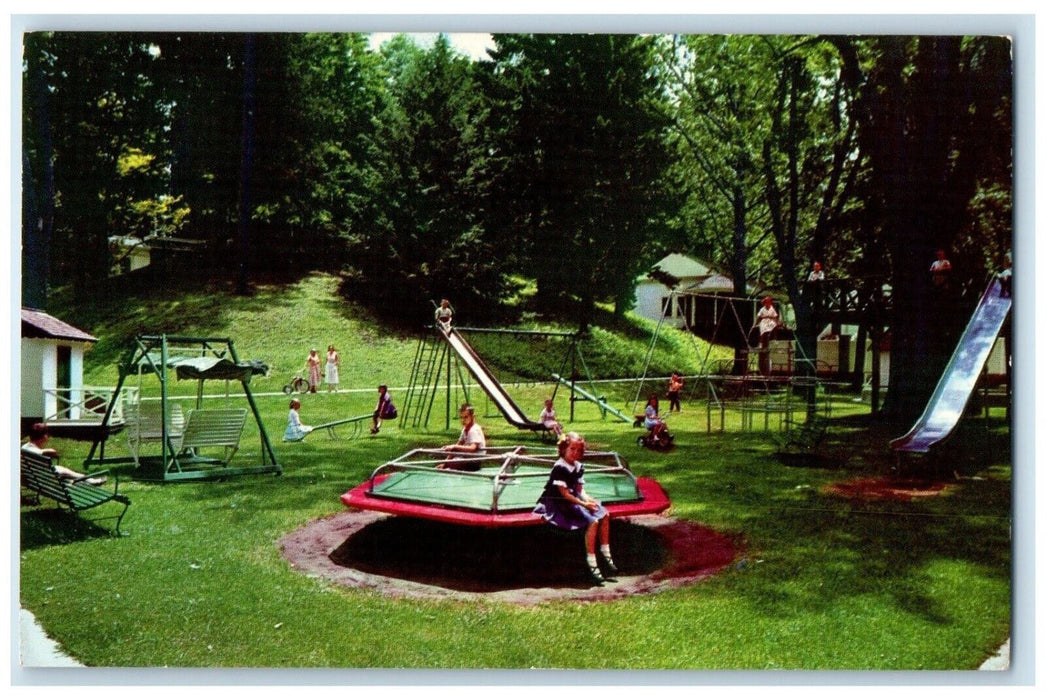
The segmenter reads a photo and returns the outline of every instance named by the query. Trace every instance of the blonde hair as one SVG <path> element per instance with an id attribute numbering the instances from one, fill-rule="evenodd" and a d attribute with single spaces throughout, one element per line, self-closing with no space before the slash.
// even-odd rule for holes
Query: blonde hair
<path id="1" fill-rule="evenodd" d="M 584 438 L 578 433 L 574 431 L 562 433 L 557 442 L 557 447 L 560 457 L 566 456 L 565 455 L 566 450 L 571 443 L 579 442 L 583 444 L 585 443 Z"/>

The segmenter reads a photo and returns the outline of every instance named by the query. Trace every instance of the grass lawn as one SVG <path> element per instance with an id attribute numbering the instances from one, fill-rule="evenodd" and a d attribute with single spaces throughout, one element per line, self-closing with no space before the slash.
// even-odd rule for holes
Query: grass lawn
<path id="1" fill-rule="evenodd" d="M 909 501 L 855 501 L 823 493 L 825 484 L 884 474 L 891 461 L 886 441 L 900 433 L 868 421 L 866 406 L 839 400 L 819 462 L 785 464 L 764 432 L 742 432 L 734 415 L 723 432 L 707 433 L 704 403 L 690 399 L 670 421 L 678 448 L 663 454 L 637 448 L 632 426 L 601 417 L 591 404 L 577 403 L 574 425 L 593 445 L 621 452 L 637 474 L 654 476 L 670 493 L 675 518 L 693 520 L 733 536 L 745 549 L 737 565 L 692 586 L 610 602 L 516 606 L 503 603 L 399 599 L 368 590 L 343 588 L 292 569 L 275 546 L 280 536 L 343 509 L 339 497 L 383 462 L 412 448 L 449 443 L 458 429 L 445 430 L 440 409 L 423 430 L 390 423 L 379 435 L 346 442 L 318 434 L 296 444 L 280 443 L 288 405 L 278 387 L 303 364 L 309 347 L 340 346 L 344 393 L 305 396 L 301 416 L 311 424 L 370 411 L 378 382 L 401 388 L 408 378 L 416 341 L 411 336 L 382 336 L 371 321 L 333 300 L 331 278 L 318 276 L 286 290 L 261 290 L 254 298 L 236 299 L 201 293 L 197 298 L 129 300 L 119 316 L 63 317 L 103 339 L 89 354 L 88 384 L 115 384 L 114 358 L 133 331 L 215 333 L 233 337 L 242 358 L 265 359 L 274 375 L 251 383 L 284 473 L 164 485 L 134 481 L 131 469 L 120 469 L 120 489 L 133 500 L 118 539 L 107 535 L 104 507 L 76 519 L 45 506 L 21 508 L 20 602 L 68 652 L 90 667 L 249 667 L 475 669 L 571 668 L 721 670 L 974 670 L 1010 635 L 1011 499 L 1009 428 L 1000 416 L 966 421 L 953 441 L 953 467 L 962 474 L 943 495 Z M 492 415 L 479 392 L 472 394 L 490 443 L 537 443 Z M 552 385 L 532 381 L 509 389 L 520 405 L 535 413 Z M 87 452 L 87 444 L 55 440 L 65 463 L 75 466 Z M 260 453 L 256 433 L 249 427 L 236 460 L 246 463 Z M 634 388 L 609 386 L 611 403 L 629 412 Z M 561 417 L 570 413 L 565 393 L 558 396 Z M 186 381 L 175 393 L 192 395 L 195 387 Z"/>

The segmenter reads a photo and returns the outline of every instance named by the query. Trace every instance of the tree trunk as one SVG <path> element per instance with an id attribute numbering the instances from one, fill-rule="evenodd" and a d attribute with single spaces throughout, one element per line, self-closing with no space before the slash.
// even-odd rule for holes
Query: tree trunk
<path id="1" fill-rule="evenodd" d="M 236 289 L 237 294 L 247 294 L 249 290 L 249 263 L 251 240 L 252 175 L 255 141 L 255 125 L 257 70 L 256 57 L 256 38 L 253 34 L 246 36 L 245 45 L 243 98 L 242 143 L 240 179 L 240 192 L 238 212 L 237 249 L 239 262 Z"/>

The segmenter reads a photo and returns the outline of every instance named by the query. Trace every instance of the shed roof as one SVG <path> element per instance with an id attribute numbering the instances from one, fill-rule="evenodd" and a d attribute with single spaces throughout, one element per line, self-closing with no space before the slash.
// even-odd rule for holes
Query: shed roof
<path id="1" fill-rule="evenodd" d="M 82 342 L 97 342 L 97 338 L 46 313 L 35 309 L 21 308 L 21 334 L 23 338 L 42 338 L 77 341 Z"/>
<path id="2" fill-rule="evenodd" d="M 702 278 L 684 290 L 688 292 L 697 292 L 702 293 L 719 292 L 734 293 L 734 285 L 731 279 L 717 272 L 714 272 Z"/>
<path id="3" fill-rule="evenodd" d="M 683 280 L 698 277 L 703 277 L 715 271 L 708 264 L 690 257 L 677 253 L 671 253 L 652 266 L 672 276 Z"/>

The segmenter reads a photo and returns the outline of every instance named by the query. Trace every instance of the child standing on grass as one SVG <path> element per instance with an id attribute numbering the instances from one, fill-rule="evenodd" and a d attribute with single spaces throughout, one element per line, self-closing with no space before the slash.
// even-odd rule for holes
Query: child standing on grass
<path id="1" fill-rule="evenodd" d="M 312 348 L 306 362 L 306 368 L 309 384 L 309 393 L 315 393 L 321 381 L 321 361 L 316 348 Z"/>
<path id="2" fill-rule="evenodd" d="M 340 357 L 333 344 L 328 346 L 326 359 L 325 374 L 325 382 L 329 391 L 338 392 L 340 361 Z"/>
<path id="3" fill-rule="evenodd" d="M 667 396 L 670 401 L 670 412 L 675 411 L 681 411 L 680 394 L 684 384 L 682 377 L 677 372 L 673 372 L 668 383 Z"/>

